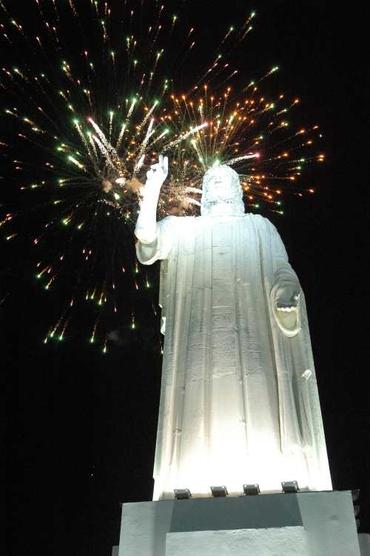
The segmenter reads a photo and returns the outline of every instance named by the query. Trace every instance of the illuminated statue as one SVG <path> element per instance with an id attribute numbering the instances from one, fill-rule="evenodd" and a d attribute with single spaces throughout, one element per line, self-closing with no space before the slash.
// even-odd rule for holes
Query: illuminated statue
<path id="1" fill-rule="evenodd" d="M 230 494 L 241 494 L 243 483 L 259 483 L 261 491 L 281 491 L 281 481 L 297 480 L 301 489 L 330 490 L 331 484 L 304 298 L 297 276 L 291 267 L 282 241 L 274 226 L 263 216 L 245 213 L 238 174 L 228 166 L 213 167 L 204 174 L 200 217 L 169 216 L 156 223 L 156 210 L 161 187 L 167 175 L 167 159 L 161 157 L 148 173 L 135 233 L 137 237 L 137 257 L 142 264 L 150 264 L 161 259 L 160 300 L 165 334 L 161 394 L 154 474 L 154 499 L 173 497 L 173 488 L 189 488 L 194 495 L 210 496 L 210 485 L 225 485 Z"/>

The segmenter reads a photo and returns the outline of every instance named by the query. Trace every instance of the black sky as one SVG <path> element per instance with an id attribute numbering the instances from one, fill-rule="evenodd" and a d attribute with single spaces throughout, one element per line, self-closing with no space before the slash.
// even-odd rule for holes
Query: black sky
<path id="1" fill-rule="evenodd" d="M 290 205 L 284 218 L 271 217 L 281 233 L 294 267 L 305 291 L 332 477 L 335 489 L 361 488 L 362 529 L 370 532 L 370 452 L 369 448 L 370 414 L 369 406 L 367 286 L 367 206 L 368 84 L 365 65 L 360 59 L 365 47 L 358 2 L 342 10 L 331 2 L 283 0 L 251 4 L 233 0 L 217 5 L 211 1 L 190 0 L 181 8 L 188 21 L 204 28 L 204 49 L 211 49 L 228 24 L 235 24 L 254 7 L 258 14 L 255 32 L 237 61 L 247 75 L 253 76 L 277 63 L 281 68 L 279 81 L 285 90 L 304 99 L 306 121 L 318 120 L 324 131 L 328 163 L 317 171 L 318 194 L 313 198 Z M 105 357 L 79 341 L 72 340 L 45 349 L 40 340 L 45 333 L 45 301 L 41 301 L 27 265 L 20 264 L 14 279 L 14 287 L 0 308 L 2 352 L 1 365 L 1 431 L 4 435 L 6 495 L 8 518 L 8 544 L 1 554 L 15 556 L 33 551 L 52 555 L 101 556 L 109 554 L 112 545 L 118 543 L 121 502 L 150 500 L 161 365 L 154 318 L 121 346 L 115 346 Z"/>

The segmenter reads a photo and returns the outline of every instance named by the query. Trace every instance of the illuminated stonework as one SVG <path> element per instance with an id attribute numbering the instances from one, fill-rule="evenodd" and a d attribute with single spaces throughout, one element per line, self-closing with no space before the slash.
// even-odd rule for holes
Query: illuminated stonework
<path id="1" fill-rule="evenodd" d="M 240 188 L 235 186 L 235 172 L 222 166 L 207 172 L 201 217 L 167 217 L 156 224 L 155 211 L 161 186 L 167 174 L 166 161 L 162 159 L 149 173 L 136 231 L 138 260 L 146 265 L 161 259 L 160 301 L 165 333 L 160 408 L 154 474 L 155 482 L 154 499 L 173 497 L 173 488 L 189 488 L 194 496 L 210 496 L 210 485 L 226 485 L 230 494 L 241 494 L 243 483 L 258 483 L 262 491 L 281 491 L 281 481 L 297 480 L 301 489 L 330 490 L 331 484 L 304 298 L 298 279 L 290 264 L 282 241 L 274 226 L 263 216 L 244 213 L 241 209 Z"/>

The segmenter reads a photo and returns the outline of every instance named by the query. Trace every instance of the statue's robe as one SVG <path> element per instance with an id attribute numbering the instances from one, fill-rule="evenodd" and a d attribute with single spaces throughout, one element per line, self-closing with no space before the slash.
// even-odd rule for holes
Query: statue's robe
<path id="1" fill-rule="evenodd" d="M 262 491 L 281 491 L 281 481 L 297 480 L 300 489 L 331 490 L 331 482 L 304 298 L 301 292 L 296 314 L 277 313 L 274 300 L 277 285 L 300 285 L 291 267 L 282 241 L 274 226 L 260 215 L 246 214 L 238 217 L 167 217 L 157 224 L 158 238 L 152 245 L 137 243 L 137 255 L 140 262 L 147 265 L 161 259 L 160 300 L 165 331 L 161 393 L 154 473 L 154 499 L 173 497 L 173 488 L 189 488 L 195 496 L 210 495 L 210 485 L 225 485 L 230 493 L 240 494 L 244 483 L 258 483 Z"/>

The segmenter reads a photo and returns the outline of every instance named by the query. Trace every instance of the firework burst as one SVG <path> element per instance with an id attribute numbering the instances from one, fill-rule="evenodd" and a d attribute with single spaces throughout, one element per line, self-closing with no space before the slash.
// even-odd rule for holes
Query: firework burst
<path id="1" fill-rule="evenodd" d="M 126 323 L 128 330 L 137 330 L 135 297 L 150 289 L 151 276 L 142 272 L 134 261 L 132 233 L 147 168 L 163 153 L 169 156 L 171 172 L 160 197 L 159 215 L 197 213 L 202 175 L 206 169 L 217 163 L 229 163 L 240 173 L 248 207 L 282 213 L 282 195 L 289 192 L 301 195 L 315 190 L 311 187 L 298 188 L 297 184 L 306 164 L 313 160 L 323 162 L 324 156 L 316 147 L 320 134 L 318 125 L 305 128 L 291 124 L 288 118 L 300 102 L 282 93 L 268 99 L 264 93 L 265 81 L 277 72 L 276 66 L 259 80 L 245 83 L 227 58 L 227 53 L 243 44 L 252 28 L 253 12 L 239 28 L 229 27 L 221 38 L 215 54 L 199 75 L 189 78 L 183 94 L 178 87 L 186 67 L 190 76 L 190 56 L 197 56 L 197 31 L 192 27 L 181 27 L 179 18 L 155 2 L 146 7 L 135 2 L 61 2 L 57 0 L 34 0 L 27 9 L 4 1 L 0 3 L 2 38 L 6 61 L 1 69 L 2 110 L 6 123 L 0 145 L 6 164 L 0 225 L 5 240 L 14 244 L 22 234 L 31 239 L 36 280 L 49 292 L 59 290 L 56 316 L 43 341 L 64 340 L 79 310 L 89 314 L 87 341 L 99 344 L 105 354 L 111 330 Z"/>

